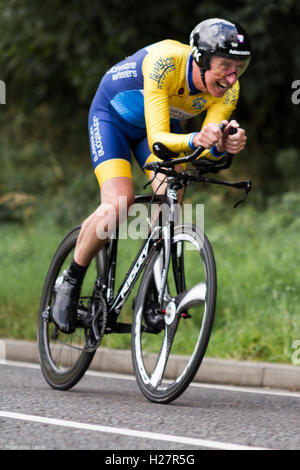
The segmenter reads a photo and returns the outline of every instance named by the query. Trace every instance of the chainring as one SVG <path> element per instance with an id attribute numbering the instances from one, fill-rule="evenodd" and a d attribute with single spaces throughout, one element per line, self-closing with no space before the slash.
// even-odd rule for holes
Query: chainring
<path id="1" fill-rule="evenodd" d="M 85 329 L 85 335 L 86 341 L 85 350 L 91 352 L 96 350 L 100 344 L 103 338 L 105 331 L 107 323 L 108 313 L 107 305 L 106 301 L 104 297 L 101 293 L 97 293 L 96 297 L 93 297 L 90 305 L 90 314 L 92 319 L 92 323 L 91 327 Z"/>

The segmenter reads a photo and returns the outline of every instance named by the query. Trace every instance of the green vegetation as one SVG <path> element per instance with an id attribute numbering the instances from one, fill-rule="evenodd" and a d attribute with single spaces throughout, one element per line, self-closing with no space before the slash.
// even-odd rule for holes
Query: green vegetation
<path id="1" fill-rule="evenodd" d="M 274 361 L 290 361 L 292 342 L 300 336 L 300 299 L 299 286 L 300 274 L 299 269 L 300 255 L 298 248 L 300 220 L 299 204 L 300 198 L 298 194 L 288 193 L 280 200 L 274 199 L 267 209 L 260 212 L 250 207 L 244 211 L 241 207 L 227 224 L 220 223 L 207 230 L 215 249 L 219 275 L 219 295 L 216 322 L 213 336 L 208 354 L 224 357 L 235 357 L 241 359 L 252 359 Z"/>

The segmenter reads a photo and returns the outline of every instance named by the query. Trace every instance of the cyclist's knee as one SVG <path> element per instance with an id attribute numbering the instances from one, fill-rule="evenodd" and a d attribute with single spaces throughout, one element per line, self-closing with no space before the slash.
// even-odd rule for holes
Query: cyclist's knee
<path id="1" fill-rule="evenodd" d="M 134 198 L 126 195 L 120 195 L 117 197 L 113 198 L 109 201 L 106 202 L 102 202 L 96 212 L 98 216 L 105 214 L 107 218 L 110 216 L 115 219 L 117 224 L 118 224 L 124 221 L 128 214 L 129 209 L 134 202 Z"/>
<path id="2" fill-rule="evenodd" d="M 116 178 L 102 184 L 101 191 L 101 203 L 97 210 L 95 211 L 94 216 L 97 223 L 97 232 L 98 236 L 108 236 L 114 232 L 117 226 L 125 220 L 126 220 L 130 206 L 134 203 L 134 194 L 132 181 L 128 178 Z"/>
<path id="3" fill-rule="evenodd" d="M 129 208 L 134 202 L 134 192 L 132 180 L 129 178 L 114 178 L 111 180 L 107 181 L 102 185 L 101 190 L 101 205 L 105 205 L 107 210 L 111 206 L 111 210 L 116 212 L 116 214 L 127 212 Z"/>

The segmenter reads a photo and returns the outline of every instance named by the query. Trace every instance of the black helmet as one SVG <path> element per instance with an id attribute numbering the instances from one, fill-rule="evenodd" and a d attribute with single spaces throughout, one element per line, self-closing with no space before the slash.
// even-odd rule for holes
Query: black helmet
<path id="1" fill-rule="evenodd" d="M 242 60 L 245 63 L 238 75 L 240 76 L 246 69 L 250 62 L 251 58 L 251 45 L 249 37 L 247 33 L 240 25 L 218 18 L 212 18 L 201 22 L 194 28 L 190 36 L 190 43 L 193 56 L 196 62 L 202 70 L 209 70 L 210 66 L 210 60 L 213 55 L 221 56 L 226 58 Z"/>

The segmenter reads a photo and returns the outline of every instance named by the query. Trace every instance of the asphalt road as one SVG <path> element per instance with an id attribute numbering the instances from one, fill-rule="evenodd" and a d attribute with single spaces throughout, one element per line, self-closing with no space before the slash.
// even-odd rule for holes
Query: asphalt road
<path id="1" fill-rule="evenodd" d="M 89 373 L 71 390 L 67 392 L 56 391 L 49 388 L 36 364 L 7 363 L 0 366 L 0 449 L 102 449 L 108 451 L 125 450 L 151 450 L 152 459 L 157 459 L 156 450 L 174 451 L 189 450 L 191 456 L 202 449 L 225 449 L 232 450 L 255 449 L 277 449 L 292 450 L 300 448 L 300 393 L 224 386 L 192 384 L 184 394 L 170 405 L 158 405 L 148 402 L 140 392 L 133 377 L 99 373 Z M 135 466 L 132 460 L 131 467 Z"/>

